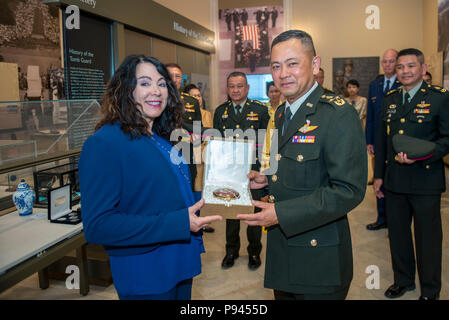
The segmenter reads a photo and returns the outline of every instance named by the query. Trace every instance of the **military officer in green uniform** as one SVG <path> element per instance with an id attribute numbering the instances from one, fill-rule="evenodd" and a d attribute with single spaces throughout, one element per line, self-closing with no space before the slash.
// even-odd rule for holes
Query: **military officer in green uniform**
<path id="1" fill-rule="evenodd" d="M 253 129 L 256 136 L 259 129 L 266 129 L 269 119 L 268 110 L 265 105 L 255 100 L 248 99 L 248 95 L 249 87 L 245 73 L 239 72 L 233 72 L 227 76 L 227 90 L 230 100 L 217 107 L 214 114 L 214 128 L 219 130 L 225 138 L 226 136 L 226 131 L 239 129 L 243 132 L 249 129 Z M 226 226 L 226 254 L 222 263 L 222 268 L 226 269 L 232 267 L 235 259 L 239 257 L 240 241 L 239 235 L 240 225 L 240 221 L 236 219 L 227 219 Z M 261 265 L 260 254 L 262 246 L 261 241 L 261 227 L 257 226 L 251 226 L 247 228 L 249 262 L 248 265 L 251 270 L 255 270 Z M 262 195 L 262 191 L 254 190 L 252 194 L 253 199 L 260 199 Z M 257 158 L 252 168 L 254 170 L 260 170 L 260 163 Z M 237 138 L 244 138 L 238 131 L 233 136 Z M 258 153 L 258 148 L 256 147 L 256 156 Z M 260 209 L 256 208 L 256 212 Z"/>
<path id="2" fill-rule="evenodd" d="M 183 115 L 182 127 L 190 133 L 190 134 L 194 132 L 193 127 L 195 121 L 199 121 L 201 128 L 201 133 L 205 129 L 202 125 L 202 120 L 200 108 L 198 100 L 192 96 L 186 93 L 180 91 L 182 83 L 182 70 L 180 66 L 174 63 L 170 63 L 165 65 L 175 86 L 179 93 L 185 109 Z M 192 142 L 189 147 L 189 169 L 191 176 L 192 190 L 194 186 L 197 174 L 197 170 L 196 165 L 194 159 L 194 147 L 201 145 L 201 140 L 199 136 L 195 141 L 190 141 Z"/>
<path id="3" fill-rule="evenodd" d="M 240 214 L 236 216 L 251 225 L 262 225 L 268 227 L 265 275 L 265 287 L 274 289 L 274 299 L 345 299 L 353 276 L 352 246 L 347 213 L 355 208 L 364 198 L 367 179 L 367 158 L 364 134 L 356 111 L 339 96 L 325 93 L 314 79 L 319 70 L 321 59 L 316 54 L 311 36 L 301 30 L 289 30 L 276 37 L 273 41 L 271 49 L 271 68 L 274 82 L 288 101 L 275 112 L 275 125 L 279 132 L 278 149 L 270 148 L 278 167 L 276 173 L 268 176 L 252 171 L 249 176 L 252 188 L 260 188 L 269 183 L 269 203 L 254 201 L 254 205 L 263 210 L 255 215 Z"/>
<path id="4" fill-rule="evenodd" d="M 407 291 L 415 289 L 415 261 L 411 227 L 411 221 L 413 216 L 417 266 L 421 290 L 421 299 L 438 299 L 441 288 L 442 237 L 441 215 L 440 211 L 441 201 L 441 193 L 445 191 L 445 176 L 443 158 L 449 151 L 449 95 L 445 89 L 427 84 L 422 80 L 426 70 L 423 53 L 416 49 L 404 49 L 397 55 L 396 72 L 402 87 L 392 91 L 384 98 L 377 139 L 374 179 L 373 185 L 377 198 L 385 197 L 387 221 L 395 283 L 386 290 L 385 295 L 390 298 L 400 297 Z M 423 160 L 410 160 L 404 152 L 396 153 L 392 145 L 392 137 L 397 134 L 434 142 L 436 146 L 433 157 Z M 379 188 L 383 185 L 385 189 L 384 195 Z"/>

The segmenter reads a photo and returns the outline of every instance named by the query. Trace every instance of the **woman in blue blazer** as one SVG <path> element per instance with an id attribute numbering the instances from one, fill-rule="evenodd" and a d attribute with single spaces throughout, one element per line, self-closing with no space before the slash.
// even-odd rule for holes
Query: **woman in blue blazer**
<path id="1" fill-rule="evenodd" d="M 103 244 L 110 257 L 110 262 L 114 284 L 120 299 L 190 299 L 192 278 L 201 272 L 201 254 L 204 250 L 201 235 L 196 233 L 212 221 L 221 220 L 220 216 L 199 217 L 195 214 L 204 204 L 204 200 L 195 203 L 190 185 L 190 177 L 187 165 L 169 138 L 181 126 L 183 105 L 166 69 L 161 62 L 154 58 L 134 55 L 125 59 L 109 82 L 102 101 L 103 119 L 98 123 L 95 134 L 86 140 L 79 161 L 79 174 L 82 197 L 82 215 L 86 242 Z"/>

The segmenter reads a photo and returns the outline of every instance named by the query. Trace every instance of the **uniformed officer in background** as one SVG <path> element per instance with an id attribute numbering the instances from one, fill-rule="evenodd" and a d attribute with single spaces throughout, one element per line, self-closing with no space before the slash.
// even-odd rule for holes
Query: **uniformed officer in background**
<path id="1" fill-rule="evenodd" d="M 239 72 L 233 72 L 227 76 L 227 92 L 230 100 L 217 107 L 214 114 L 214 128 L 219 130 L 225 138 L 226 129 L 240 129 L 244 132 L 248 129 L 254 129 L 257 135 L 257 130 L 262 129 L 266 129 L 269 119 L 267 107 L 263 104 L 255 100 L 248 99 L 248 95 L 249 87 L 245 73 Z M 236 219 L 226 219 L 226 254 L 222 263 L 222 268 L 226 269 L 232 267 L 235 259 L 239 257 L 240 241 L 239 235 L 240 225 L 240 221 Z M 260 254 L 262 248 L 261 239 L 261 227 L 257 226 L 249 226 L 247 229 L 249 262 L 248 265 L 251 270 L 257 269 L 261 265 Z M 261 191 L 256 190 L 252 192 L 252 198 L 258 200 L 263 196 Z M 260 162 L 256 158 L 256 163 L 252 165 L 252 170 L 260 170 Z M 256 148 L 256 155 L 258 155 L 258 148 Z M 255 212 L 260 211 L 256 207 Z M 240 138 L 236 134 L 235 138 Z"/>
<path id="2" fill-rule="evenodd" d="M 276 174 L 268 176 L 252 171 L 249 176 L 252 188 L 262 188 L 269 183 L 270 203 L 254 201 L 254 205 L 263 209 L 258 214 L 240 214 L 236 216 L 249 224 L 268 227 L 265 275 L 264 287 L 274 289 L 274 299 L 300 300 L 305 299 L 345 299 L 353 276 L 352 246 L 347 213 L 355 208 L 364 198 L 367 178 L 367 154 L 362 127 L 356 110 L 339 96 L 327 93 L 314 79 L 320 68 L 321 59 L 316 54 L 311 36 L 301 30 L 290 30 L 282 33 L 273 40 L 271 51 L 271 69 L 274 82 L 287 101 L 275 111 L 275 127 L 280 132 L 278 150 L 272 150 L 278 163 Z"/>
<path id="3" fill-rule="evenodd" d="M 331 90 L 325 87 L 324 86 L 324 78 L 325 80 L 324 70 L 320 67 L 318 74 L 313 77 L 315 77 L 315 81 L 321 86 L 322 86 L 326 94 L 333 94 L 335 93 Z"/>
<path id="4" fill-rule="evenodd" d="M 406 291 L 415 289 L 415 261 L 411 225 L 413 216 L 417 266 L 421 290 L 421 299 L 438 299 L 441 288 L 442 238 L 441 212 L 441 193 L 445 191 L 445 175 L 443 157 L 449 153 L 449 95 L 445 89 L 427 84 L 422 80 L 427 68 L 424 62 L 424 56 L 422 52 L 414 48 L 401 50 L 398 54 L 396 68 L 397 77 L 402 84 L 402 88 L 391 91 L 384 99 L 377 139 L 374 179 L 374 190 L 379 198 L 385 197 L 387 220 L 394 277 L 394 282 L 384 294 L 389 298 L 401 297 Z M 434 142 L 436 146 L 433 156 L 429 159 L 417 161 L 408 159 L 407 154 L 395 152 L 392 145 L 392 137 L 397 134 Z M 382 184 L 385 189 L 385 195 L 381 190 Z"/>
<path id="5" fill-rule="evenodd" d="M 182 69 L 178 64 L 170 63 L 165 65 L 170 75 L 170 76 L 176 87 L 184 104 L 185 110 L 183 116 L 182 127 L 190 133 L 193 133 L 193 125 L 194 121 L 198 121 L 201 125 L 203 132 L 202 119 L 201 112 L 198 100 L 192 96 L 186 93 L 181 92 L 182 80 Z M 190 157 L 188 166 L 191 176 L 192 189 L 194 192 L 195 181 L 197 174 L 197 170 L 196 165 L 194 159 L 194 153 L 193 148 L 200 145 L 201 141 L 200 137 L 196 137 L 195 141 L 191 141 L 189 158 Z M 194 194 L 199 197 L 200 197 L 200 194 Z"/>
<path id="6" fill-rule="evenodd" d="M 389 49 L 384 52 L 381 62 L 381 66 L 385 74 L 379 76 L 369 84 L 369 88 L 366 123 L 365 129 L 367 148 L 372 167 L 374 168 L 375 164 L 375 156 L 377 132 L 384 96 L 390 91 L 399 87 L 400 85 L 395 72 L 397 53 L 396 49 Z M 367 225 L 366 228 L 372 231 L 379 230 L 387 227 L 386 221 L 385 204 L 385 200 L 382 198 L 376 198 L 377 212 L 377 217 L 375 222 Z M 370 179 L 369 184 L 374 183 Z"/>

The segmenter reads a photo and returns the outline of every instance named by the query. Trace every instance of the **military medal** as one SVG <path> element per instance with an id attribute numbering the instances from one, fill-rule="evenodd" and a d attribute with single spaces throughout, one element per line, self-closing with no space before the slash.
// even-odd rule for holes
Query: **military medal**
<path id="1" fill-rule="evenodd" d="M 238 199 L 240 198 L 240 194 L 236 191 L 232 189 L 228 188 L 221 188 L 214 191 L 213 192 L 213 196 L 216 198 L 224 200 L 228 202 L 229 202 L 232 200 Z"/>
<path id="2" fill-rule="evenodd" d="M 185 106 L 185 111 L 188 112 L 195 112 L 194 105 L 188 104 L 188 102 Z"/>
<path id="3" fill-rule="evenodd" d="M 415 109 L 414 112 L 414 114 L 428 114 L 430 113 L 430 109 Z"/>
<path id="4" fill-rule="evenodd" d="M 292 143 L 307 144 L 311 144 L 315 143 L 315 136 L 294 136 L 292 139 Z"/>
<path id="5" fill-rule="evenodd" d="M 258 115 L 257 113 L 253 113 L 252 110 L 250 114 L 247 114 L 247 116 L 246 120 L 253 121 L 257 121 L 259 120 Z"/>
<path id="6" fill-rule="evenodd" d="M 224 114 L 222 115 L 222 119 L 227 119 L 228 117 L 228 110 L 226 107 Z"/>
<path id="7" fill-rule="evenodd" d="M 318 126 L 310 126 L 310 120 L 306 120 L 306 124 L 297 131 L 299 131 L 305 134 L 306 133 L 310 132 L 318 128 Z"/>
<path id="8" fill-rule="evenodd" d="M 426 104 L 425 101 L 421 101 L 421 103 L 416 106 L 419 108 L 426 108 L 431 106 L 431 104 Z"/>

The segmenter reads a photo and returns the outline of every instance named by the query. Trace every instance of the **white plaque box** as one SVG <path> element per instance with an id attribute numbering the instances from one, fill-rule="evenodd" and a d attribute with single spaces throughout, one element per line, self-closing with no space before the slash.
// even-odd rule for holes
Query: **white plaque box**
<path id="1" fill-rule="evenodd" d="M 205 152 L 205 165 L 204 178 L 203 197 L 208 205 L 240 206 L 251 207 L 252 203 L 251 193 L 249 187 L 249 180 L 247 176 L 249 174 L 254 157 L 254 151 L 255 145 L 253 141 L 215 138 L 208 140 Z M 213 192 L 225 188 L 238 192 L 238 197 L 232 198 L 220 198 L 215 196 Z"/>

